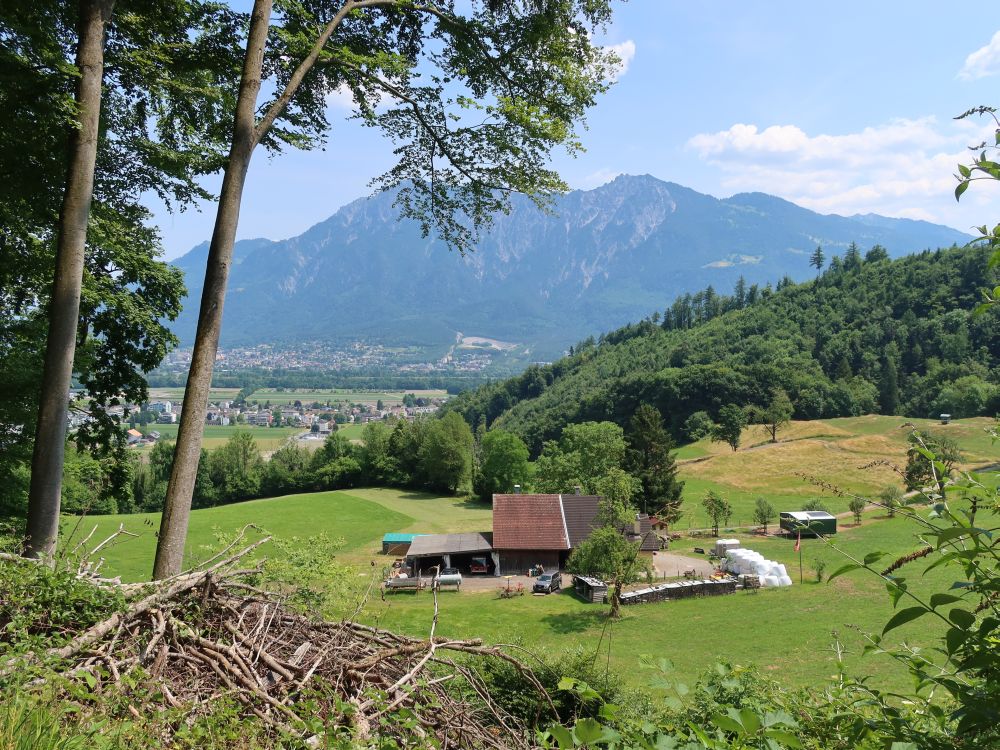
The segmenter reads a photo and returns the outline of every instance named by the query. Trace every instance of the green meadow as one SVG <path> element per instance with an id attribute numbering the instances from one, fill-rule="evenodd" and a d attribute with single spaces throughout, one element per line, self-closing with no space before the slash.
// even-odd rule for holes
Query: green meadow
<path id="1" fill-rule="evenodd" d="M 225 444 L 233 434 L 239 431 L 245 431 L 252 435 L 259 449 L 264 453 L 270 453 L 278 449 L 290 438 L 304 432 L 304 428 L 296 427 L 259 427 L 243 425 L 230 425 L 226 426 L 206 425 L 203 432 L 203 440 L 202 447 L 210 451 Z M 150 424 L 145 431 L 159 431 L 162 440 L 176 440 L 179 424 Z"/>

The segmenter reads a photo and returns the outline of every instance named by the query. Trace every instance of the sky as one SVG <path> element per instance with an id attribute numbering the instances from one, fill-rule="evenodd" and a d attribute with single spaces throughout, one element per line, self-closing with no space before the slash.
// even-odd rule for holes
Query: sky
<path id="1" fill-rule="evenodd" d="M 1000 221 L 1000 185 L 974 184 L 958 204 L 954 197 L 956 163 L 970 160 L 967 147 L 992 136 L 991 121 L 952 119 L 974 105 L 1000 105 L 1000 2 L 986 1 L 895 0 L 825 3 L 777 0 L 634 0 L 617 5 L 615 19 L 598 41 L 616 49 L 625 64 L 612 88 L 590 113 L 582 137 L 586 152 L 573 158 L 557 153 L 553 162 L 572 189 L 593 189 L 621 174 L 650 174 L 721 198 L 748 191 L 769 192 L 821 213 L 872 213 L 937 222 L 963 230 Z M 324 150 L 292 151 L 270 158 L 261 149 L 254 155 L 244 196 L 238 238 L 288 238 L 329 217 L 342 205 L 370 193 L 369 182 L 392 166 L 392 146 L 381 134 L 347 119 L 349 100 L 330 97 L 331 128 Z M 175 258 L 211 236 L 215 205 L 173 215 L 153 205 L 167 258 Z M 206 181 L 213 190 L 221 180 Z"/>

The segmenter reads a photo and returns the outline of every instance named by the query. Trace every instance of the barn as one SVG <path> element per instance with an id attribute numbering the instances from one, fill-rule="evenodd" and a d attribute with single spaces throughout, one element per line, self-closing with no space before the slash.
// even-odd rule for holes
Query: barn
<path id="1" fill-rule="evenodd" d="M 498 494 L 493 496 L 493 543 L 498 563 L 498 574 L 524 574 L 534 566 L 541 565 L 547 570 L 562 569 L 572 550 L 588 537 L 596 527 L 595 520 L 601 498 L 593 495 L 527 494 Z"/>

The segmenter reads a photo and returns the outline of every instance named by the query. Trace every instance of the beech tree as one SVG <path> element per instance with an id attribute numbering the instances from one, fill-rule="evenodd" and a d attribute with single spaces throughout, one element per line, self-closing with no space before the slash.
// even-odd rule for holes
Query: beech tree
<path id="1" fill-rule="evenodd" d="M 353 0 L 309 3 L 281 2 L 281 22 L 271 27 L 272 0 L 254 0 L 231 142 L 208 258 L 200 312 L 178 436 L 177 455 L 162 519 L 153 577 L 160 578 L 180 571 L 210 383 L 219 339 L 227 283 L 246 173 L 255 147 L 308 146 L 319 142 L 326 127 L 324 97 L 336 91 L 351 92 L 356 118 L 383 131 L 395 144 L 396 165 L 372 183 L 377 190 L 396 190 L 396 203 L 403 217 L 417 221 L 426 237 L 432 230 L 459 252 L 470 251 L 495 212 L 508 210 L 511 193 L 522 192 L 544 207 L 566 184 L 545 164 L 552 149 L 562 145 L 572 154 L 580 148 L 574 128 L 607 85 L 618 58 L 592 43 L 593 34 L 611 19 L 610 0 L 480 0 L 461 10 L 453 0 L 423 3 L 412 0 Z M 256 100 L 265 83 L 276 95 L 260 109 Z"/>
<path id="2" fill-rule="evenodd" d="M 711 429 L 710 437 L 713 442 L 726 442 L 734 452 L 738 450 L 741 440 L 742 432 L 748 423 L 746 411 L 737 405 L 733 404 L 728 404 L 720 408 L 718 420 Z"/>
<path id="3" fill-rule="evenodd" d="M 763 425 L 773 443 L 777 443 L 777 432 L 782 428 L 788 425 L 794 412 L 794 407 L 786 392 L 779 388 L 773 391 L 770 402 L 767 407 L 762 408 L 756 407 L 749 410 L 754 420 Z"/>
<path id="4" fill-rule="evenodd" d="M 32 454 L 25 555 L 52 555 L 57 537 L 70 384 L 74 375 L 84 389 L 91 418 L 76 432 L 75 442 L 99 455 L 116 452 L 120 460 L 109 463 L 109 482 L 121 488 L 128 478 L 120 426 L 105 407 L 145 399 L 144 373 L 155 367 L 175 340 L 161 321 L 175 317 L 183 291 L 180 273 L 158 261 L 158 235 L 146 225 L 149 214 L 139 197 L 154 192 L 174 207 L 206 195 L 194 178 L 219 166 L 213 127 L 232 58 L 225 54 L 233 15 L 226 7 L 189 0 L 135 0 L 119 18 L 113 16 L 115 0 L 80 0 L 76 2 L 9 0 L 0 14 L 0 62 L 4 83 L 0 90 L 0 175 L 0 226 L 0 379 L 18 389 L 15 401 L 0 400 L 0 422 L 20 428 L 0 437 L 0 479 Z"/>

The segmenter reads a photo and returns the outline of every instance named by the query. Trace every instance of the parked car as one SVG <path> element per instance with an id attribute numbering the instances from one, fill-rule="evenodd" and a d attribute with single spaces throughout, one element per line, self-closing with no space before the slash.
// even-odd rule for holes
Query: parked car
<path id="1" fill-rule="evenodd" d="M 552 593 L 561 589 L 561 576 L 559 572 L 553 573 L 542 573 L 536 580 L 533 586 L 533 592 L 538 593 Z"/>

